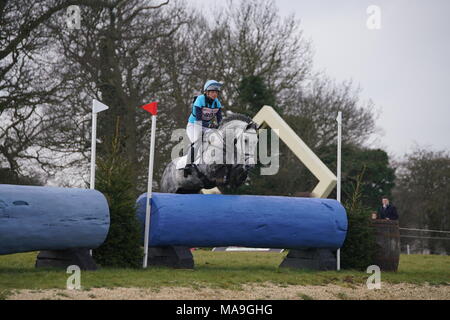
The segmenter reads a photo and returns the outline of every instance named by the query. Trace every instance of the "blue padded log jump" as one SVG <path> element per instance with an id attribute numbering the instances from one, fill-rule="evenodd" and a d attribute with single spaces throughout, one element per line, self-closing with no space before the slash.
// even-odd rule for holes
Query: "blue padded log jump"
<path id="1" fill-rule="evenodd" d="M 151 222 L 149 246 L 173 246 L 206 247 L 239 246 L 250 247 L 299 249 L 304 248 L 340 248 L 345 240 L 347 229 L 347 217 L 345 209 L 338 201 L 329 199 L 304 198 L 273 196 L 251 196 L 153 193 L 152 200 Z M 137 216 L 143 226 L 145 222 L 146 202 L 146 193 L 138 198 Z"/>
<path id="2" fill-rule="evenodd" d="M 6 254 L 42 250 L 59 250 L 75 248 L 96 248 L 103 243 L 109 230 L 110 221 L 108 204 L 103 194 L 96 190 L 7 185 L 0 185 L 0 254 Z"/>

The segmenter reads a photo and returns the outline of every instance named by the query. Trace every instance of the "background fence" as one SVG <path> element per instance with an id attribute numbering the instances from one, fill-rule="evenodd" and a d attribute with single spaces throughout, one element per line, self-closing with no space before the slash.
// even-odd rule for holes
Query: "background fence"
<path id="1" fill-rule="evenodd" d="M 434 230 L 411 228 L 399 228 L 400 232 L 401 244 L 401 252 L 407 254 L 450 254 L 450 231 L 438 230 Z"/>

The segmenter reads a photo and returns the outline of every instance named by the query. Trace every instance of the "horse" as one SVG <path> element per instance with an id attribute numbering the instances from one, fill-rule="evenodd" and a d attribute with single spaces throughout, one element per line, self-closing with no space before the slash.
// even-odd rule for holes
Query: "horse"
<path id="1" fill-rule="evenodd" d="M 257 134 L 258 126 L 250 117 L 240 114 L 235 113 L 224 118 L 217 129 L 212 129 L 206 130 L 203 134 L 203 138 L 192 144 L 194 154 L 192 166 L 188 170 L 184 169 L 187 162 L 189 162 L 189 154 L 172 160 L 166 167 L 161 178 L 161 192 L 166 193 L 170 193 L 193 194 L 198 193 L 203 189 L 210 189 L 215 187 L 222 188 L 226 186 L 237 187 L 243 184 L 247 178 L 248 173 L 256 164 L 255 155 L 258 138 Z"/>

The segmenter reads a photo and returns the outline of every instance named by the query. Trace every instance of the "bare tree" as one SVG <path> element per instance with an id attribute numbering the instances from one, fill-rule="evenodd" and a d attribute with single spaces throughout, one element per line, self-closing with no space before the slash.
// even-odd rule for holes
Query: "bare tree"
<path id="1" fill-rule="evenodd" d="M 450 154 L 446 151 L 432 151 L 419 148 L 406 156 L 404 161 L 400 163 L 400 169 L 394 193 L 395 199 L 395 203 L 399 211 L 400 223 L 403 227 L 425 229 L 450 231 L 450 199 L 448 196 L 450 193 Z M 450 252 L 450 244 L 447 239 L 438 241 L 430 240 L 427 244 L 432 252 L 436 253 L 440 249 L 445 248 L 447 252 Z M 443 235 L 437 234 L 421 234 L 421 236 L 430 237 L 438 237 Z"/>
<path id="2" fill-rule="evenodd" d="M 340 110 L 343 114 L 343 143 L 360 146 L 365 144 L 369 137 L 378 131 L 375 124 L 376 116 L 374 103 L 370 100 L 366 101 L 361 101 L 360 96 L 360 88 L 354 87 L 352 81 L 345 81 L 341 83 L 337 83 L 331 80 L 325 74 L 317 74 L 312 81 L 302 84 L 302 89 L 296 92 L 297 97 L 295 106 L 285 112 L 287 115 L 292 116 L 291 121 L 295 127 L 297 121 L 303 125 L 299 130 L 302 135 L 312 148 L 318 148 L 336 143 L 337 125 L 335 120 Z"/>
<path id="3" fill-rule="evenodd" d="M 54 159 L 46 158 L 46 152 L 35 144 L 46 129 L 46 123 L 41 107 L 46 104 L 54 103 L 54 94 L 59 84 L 48 77 L 40 57 L 45 52 L 48 42 L 44 25 L 51 17 L 72 5 L 102 6 L 109 4 L 103 1 L 73 0 L 68 1 L 40 0 L 31 2 L 22 0 L 2 0 L 0 4 L 0 122 L 0 167 L 4 167 L 16 176 L 26 173 L 24 162 L 38 164 L 47 169 Z"/>
<path id="4" fill-rule="evenodd" d="M 274 2 L 270 0 L 259 1 L 255 0 L 245 1 L 237 1 L 229 0 L 224 11 L 212 21 L 205 47 L 209 48 L 209 56 L 204 58 L 205 66 L 208 70 L 216 70 L 216 77 L 225 81 L 226 87 L 225 104 L 239 111 L 239 99 L 241 83 L 245 78 L 253 76 L 262 79 L 270 92 L 275 94 L 277 106 L 288 109 L 295 102 L 293 94 L 310 73 L 312 65 L 312 53 L 309 41 L 304 39 L 299 22 L 294 16 L 282 19 Z"/>
<path id="5" fill-rule="evenodd" d="M 106 152 L 114 133 L 117 118 L 121 118 L 120 135 L 124 145 L 122 149 L 130 163 L 135 164 L 133 173 L 134 181 L 145 171 L 139 172 L 139 163 L 144 163 L 146 152 L 138 143 L 149 138 L 149 118 L 138 106 L 169 93 L 169 80 L 160 65 L 161 55 L 157 49 L 163 40 L 173 35 L 186 21 L 184 6 L 179 4 L 169 5 L 168 1 L 123 1 L 106 8 L 87 8 L 82 13 L 82 27 L 78 30 L 69 30 L 62 28 L 59 19 L 52 20 L 49 27 L 57 43 L 56 47 L 58 59 L 53 65 L 54 75 L 61 81 L 60 94 L 65 105 L 51 106 L 53 130 L 47 131 L 46 144 L 54 145 L 68 153 L 77 152 L 85 156 L 79 160 L 86 160 L 89 150 L 88 140 L 90 121 L 89 114 L 93 97 L 108 105 L 110 109 L 102 115 L 99 124 L 100 154 Z M 159 124 L 164 127 L 165 109 L 163 105 Z"/>
<path id="6" fill-rule="evenodd" d="M 373 103 L 360 103 L 358 93 L 351 83 L 336 84 L 322 76 L 312 73 L 312 55 L 310 43 L 303 38 L 299 22 L 292 16 L 282 20 L 273 1 L 229 1 L 224 11 L 212 19 L 192 10 L 181 1 L 170 2 L 161 0 L 131 1 L 37 1 L 35 6 L 42 10 L 57 7 L 35 30 L 36 36 L 30 37 L 36 47 L 20 53 L 24 65 L 18 57 L 10 69 L 8 63 L 14 60 L 14 53 L 1 60 L 3 69 L 9 75 L 3 83 L 14 82 L 16 86 L 11 86 L 0 109 L 7 133 L 0 131 L 2 161 L 17 170 L 24 166 L 17 159 L 33 159 L 47 170 L 63 166 L 68 168 L 79 166 L 86 170 L 90 151 L 91 102 L 93 97 L 102 101 L 112 108 L 99 116 L 99 153 L 106 153 L 114 133 L 117 117 L 121 119 L 120 136 L 127 159 L 135 165 L 133 175 L 139 186 L 143 185 L 150 135 L 148 114 L 136 107 L 152 100 L 160 100 L 155 176 L 157 181 L 169 159 L 172 146 L 177 142 L 170 141 L 172 130 L 185 127 L 193 96 L 200 93 L 203 83 L 210 78 L 225 82 L 225 89 L 221 98 L 226 110 L 255 112 L 267 98 L 297 132 L 314 148 L 333 143 L 335 134 L 335 118 L 338 110 L 345 112 L 345 142 L 360 144 L 374 129 Z M 63 5 L 80 4 L 82 21 L 79 31 L 66 28 Z M 289 164 L 298 161 L 290 154 L 285 165 L 287 176 L 292 168 Z M 252 101 L 252 87 L 263 91 L 258 101 Z M 30 7 L 28 11 L 34 14 L 36 19 L 23 20 L 25 30 L 27 23 L 43 16 Z M 9 8 L 22 18 L 18 5 Z M 250 111 L 243 101 L 254 102 Z M 20 93 L 22 88 L 22 101 L 13 95 Z M 11 18 L 7 26 L 14 29 Z M 13 39 L 5 34 L 2 39 Z M 36 96 L 25 96 L 32 92 Z"/>

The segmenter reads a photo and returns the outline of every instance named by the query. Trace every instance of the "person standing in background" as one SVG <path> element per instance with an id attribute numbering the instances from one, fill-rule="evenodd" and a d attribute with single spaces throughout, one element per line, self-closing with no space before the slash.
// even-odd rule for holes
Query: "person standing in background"
<path id="1" fill-rule="evenodd" d="M 377 218 L 379 219 L 390 220 L 398 220 L 399 217 L 397 211 L 396 207 L 390 204 L 389 201 L 388 197 L 383 197 L 382 200 L 382 205 L 378 210 Z"/>

